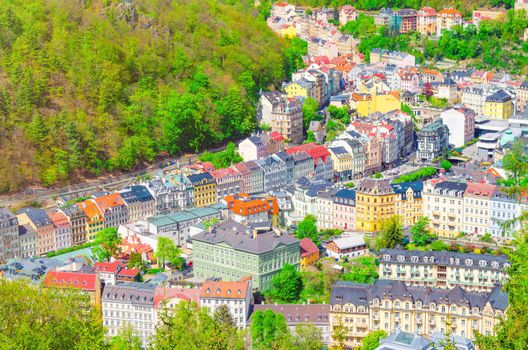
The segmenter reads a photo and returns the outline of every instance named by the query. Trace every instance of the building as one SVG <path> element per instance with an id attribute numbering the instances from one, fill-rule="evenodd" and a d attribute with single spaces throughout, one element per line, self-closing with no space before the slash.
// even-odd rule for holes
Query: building
<path id="1" fill-rule="evenodd" d="M 55 250 L 64 249 L 73 246 L 72 237 L 72 229 L 69 221 L 67 217 L 62 212 L 58 211 L 49 215 L 49 217 L 53 224 L 54 228 L 55 246 Z"/>
<path id="2" fill-rule="evenodd" d="M 241 175 L 233 168 L 225 168 L 211 171 L 210 173 L 216 183 L 217 200 L 220 200 L 226 196 L 240 192 Z"/>
<path id="3" fill-rule="evenodd" d="M 430 228 L 433 233 L 442 237 L 455 237 L 464 231 L 464 196 L 467 186 L 466 182 L 442 181 L 444 182 L 427 181 L 424 187 L 423 195 L 423 216 L 428 217 L 430 221 Z"/>
<path id="4" fill-rule="evenodd" d="M 285 163 L 280 158 L 275 155 L 273 155 L 260 160 L 255 161 L 262 170 L 263 174 L 263 190 L 266 192 L 283 189 L 286 185 L 287 173 L 288 170 Z"/>
<path id="5" fill-rule="evenodd" d="M 250 225 L 257 223 L 264 223 L 268 222 L 275 226 L 279 225 L 278 224 L 279 205 L 276 197 L 271 196 L 262 198 L 252 197 L 246 194 L 242 193 L 241 194 L 231 195 L 224 198 L 224 200 L 229 212 L 229 218 L 242 224 L 246 225 Z"/>
<path id="6" fill-rule="evenodd" d="M 451 103 L 455 101 L 458 97 L 457 90 L 458 92 L 457 83 L 448 76 L 443 81 L 439 82 L 433 82 L 432 84 L 434 96 L 439 99 L 445 99 Z"/>
<path id="7" fill-rule="evenodd" d="M 22 256 L 21 252 L 18 222 L 17 216 L 7 209 L 0 208 L 0 261 L 4 262 L 10 259 Z"/>
<path id="8" fill-rule="evenodd" d="M 154 216 L 156 209 L 155 200 L 151 192 L 143 185 L 133 185 L 119 191 L 119 194 L 127 207 L 128 215 L 128 220 L 132 222 L 140 220 L 144 220 Z"/>
<path id="9" fill-rule="evenodd" d="M 392 111 L 401 109 L 400 94 L 396 91 L 391 91 L 387 93 L 380 94 L 376 92 L 370 93 L 353 93 L 351 97 L 351 109 L 356 111 L 360 117 L 367 117 L 375 113 L 387 113 Z"/>
<path id="10" fill-rule="evenodd" d="M 340 24 L 344 26 L 347 22 L 356 20 L 358 16 L 358 11 L 353 7 L 349 5 L 346 5 L 341 7 L 341 9 L 339 13 L 339 20 Z"/>
<path id="11" fill-rule="evenodd" d="M 504 9 L 477 9 L 473 11 L 473 21 L 474 23 L 478 23 L 483 20 L 504 20 L 506 17 L 506 10 Z"/>
<path id="12" fill-rule="evenodd" d="M 357 187 L 356 192 L 356 229 L 360 231 L 369 232 L 375 232 L 381 230 L 382 223 L 395 214 L 394 202 L 396 197 L 392 187 L 388 180 L 363 179 Z"/>
<path id="13" fill-rule="evenodd" d="M 264 191 L 264 170 L 254 161 L 250 161 L 243 164 L 248 168 L 249 174 L 249 178 L 248 182 L 250 190 L 245 192 L 250 193 L 259 193 Z"/>
<path id="14" fill-rule="evenodd" d="M 104 221 L 104 227 L 106 228 L 113 227 L 117 228 L 121 225 L 129 222 L 129 216 L 128 209 L 123 199 L 118 192 L 109 194 L 94 198 L 93 200 L 99 209 L 103 217 Z"/>
<path id="15" fill-rule="evenodd" d="M 439 289 L 428 287 L 411 287 L 400 281 L 378 280 L 372 285 L 349 282 L 338 282 L 333 285 L 330 300 L 330 327 L 331 334 L 337 325 L 346 327 L 348 331 L 345 343 L 346 347 L 355 347 L 361 345 L 361 340 L 370 332 L 376 330 L 383 330 L 388 333 L 398 330 L 416 333 L 422 336 L 426 336 L 439 331 L 445 334 L 449 325 L 453 334 L 474 339 L 477 332 L 486 335 L 494 334 L 494 328 L 505 314 L 508 303 L 508 296 L 497 285 L 491 292 L 483 293 L 467 291 L 458 286 L 452 289 Z"/>
<path id="16" fill-rule="evenodd" d="M 486 97 L 490 94 L 488 86 L 478 85 L 470 85 L 462 88 L 461 99 L 461 104 L 465 107 L 471 109 L 478 115 L 482 115 L 483 113 L 484 105 Z"/>
<path id="17" fill-rule="evenodd" d="M 462 253 L 443 251 L 427 251 L 395 249 L 384 249 L 380 251 L 379 266 L 379 279 L 404 281 L 407 285 L 422 286 L 428 286 L 434 288 L 451 289 L 459 286 L 469 291 L 482 292 L 490 292 L 497 284 L 502 285 L 507 277 L 506 270 L 510 265 L 505 255 L 498 256 L 484 254 Z"/>
<path id="18" fill-rule="evenodd" d="M 155 215 L 165 214 L 182 210 L 193 206 L 193 185 L 186 176 L 180 174 L 176 175 L 168 174 L 163 177 L 154 180 L 144 184 L 155 199 Z"/>
<path id="19" fill-rule="evenodd" d="M 334 196 L 333 221 L 333 228 L 337 228 L 345 231 L 350 230 L 355 230 L 356 226 L 356 191 L 352 189 L 340 189 Z"/>
<path id="20" fill-rule="evenodd" d="M 365 148 L 363 144 L 360 140 L 365 140 L 359 133 L 352 132 L 352 134 L 341 136 L 331 142 L 328 148 L 334 164 L 334 169 L 335 175 L 338 181 L 344 181 L 362 177 L 365 171 L 365 165 L 366 161 Z"/>
<path id="21" fill-rule="evenodd" d="M 193 201 L 194 207 L 203 207 L 211 205 L 217 203 L 217 194 L 216 183 L 210 173 L 206 172 L 205 173 L 197 174 L 190 175 L 187 177 L 193 187 Z"/>
<path id="22" fill-rule="evenodd" d="M 121 330 L 127 327 L 131 327 L 135 335 L 140 338 L 144 348 L 147 348 L 150 342 L 150 338 L 154 335 L 156 322 L 155 321 L 156 317 L 154 307 L 155 286 L 148 283 L 128 282 L 112 285 L 105 285 L 102 295 L 102 313 L 103 323 L 107 330 L 110 337 L 117 336 Z"/>
<path id="23" fill-rule="evenodd" d="M 337 238 L 333 239 L 326 244 L 326 251 L 328 256 L 337 260 L 341 260 L 345 258 L 350 259 L 365 255 L 367 255 L 369 250 L 367 243 L 365 242 L 363 234 L 348 232 Z"/>
<path id="24" fill-rule="evenodd" d="M 514 238 L 515 232 L 519 229 L 520 223 L 517 222 L 511 225 L 505 225 L 506 223 L 511 222 L 519 216 L 521 212 L 521 205 L 515 197 L 501 191 L 498 186 L 491 200 L 490 215 L 490 232 L 495 239 L 505 238 L 510 239 Z"/>
<path id="25" fill-rule="evenodd" d="M 313 266 L 319 259 L 320 255 L 320 251 L 318 247 L 308 238 L 304 238 L 300 240 L 300 249 L 301 253 L 300 258 L 300 269 L 301 271 L 305 270 L 308 266 Z"/>
<path id="26" fill-rule="evenodd" d="M 417 141 L 418 145 L 416 158 L 420 161 L 425 162 L 432 162 L 436 158 L 447 152 L 449 148 L 449 128 L 439 119 L 427 125 L 420 130 L 417 135 Z"/>
<path id="27" fill-rule="evenodd" d="M 441 36 L 443 30 L 451 30 L 454 26 L 463 24 L 463 20 L 461 12 L 455 9 L 451 8 L 446 8 L 438 12 L 437 19 L 437 31 L 436 35 Z"/>
<path id="28" fill-rule="evenodd" d="M 484 103 L 483 110 L 483 115 L 491 119 L 509 119 L 513 114 L 513 102 L 512 98 L 508 93 L 503 90 L 499 90 L 491 95 L 487 96 Z"/>
<path id="29" fill-rule="evenodd" d="M 521 85 L 515 88 L 516 102 L 516 112 L 520 114 L 524 114 L 525 110 L 528 100 L 528 81 L 525 80 Z"/>
<path id="30" fill-rule="evenodd" d="M 273 109 L 271 115 L 271 122 L 270 126 L 272 131 L 277 132 L 285 139 L 288 140 L 294 144 L 300 144 L 303 140 L 303 118 L 302 107 L 299 101 L 292 98 L 280 102 Z"/>
<path id="31" fill-rule="evenodd" d="M 427 35 L 431 35 L 436 34 L 437 30 L 436 26 L 437 18 L 437 12 L 434 8 L 428 7 L 423 7 L 418 11 L 417 24 L 417 30 L 420 34 Z"/>
<path id="32" fill-rule="evenodd" d="M 101 306 L 101 284 L 96 273 L 84 273 L 64 271 L 48 271 L 43 281 L 43 286 L 50 288 L 62 288 L 80 290 L 81 292 L 89 297 L 91 303 L 96 306 Z"/>
<path id="33" fill-rule="evenodd" d="M 398 51 L 393 51 L 382 49 L 372 49 L 370 53 L 370 63 L 374 64 L 382 62 L 382 63 L 395 64 L 398 68 L 415 67 L 415 57 L 407 53 Z"/>
<path id="34" fill-rule="evenodd" d="M 39 208 L 27 207 L 17 211 L 17 217 L 19 225 L 29 225 L 37 234 L 38 249 L 37 254 L 42 255 L 48 252 L 54 251 L 55 247 L 54 226 L 45 211 Z"/>
<path id="35" fill-rule="evenodd" d="M 340 190 L 336 188 L 330 187 L 324 190 L 319 192 L 316 199 L 316 212 L 317 226 L 319 230 L 334 229 L 334 200 L 335 194 Z"/>
<path id="36" fill-rule="evenodd" d="M 255 304 L 253 312 L 270 310 L 276 313 L 282 314 L 286 320 L 286 324 L 291 332 L 295 332 L 297 325 L 311 324 L 318 328 L 321 332 L 322 341 L 325 346 L 330 346 L 330 335 L 329 318 L 328 318 L 330 307 L 328 304 Z"/>
<path id="37" fill-rule="evenodd" d="M 271 280 L 285 264 L 291 264 L 299 268 L 300 246 L 299 240 L 290 234 L 284 232 L 267 230 L 259 231 L 231 220 L 219 224 L 212 226 L 208 230 L 193 236 L 193 264 L 194 276 L 198 278 L 220 278 L 230 281 L 238 280 L 249 275 L 253 277 L 253 287 L 261 291 L 269 289 Z"/>
<path id="38" fill-rule="evenodd" d="M 334 171 L 333 162 L 329 151 L 322 145 L 318 145 L 314 143 L 307 143 L 297 146 L 293 146 L 286 149 L 286 153 L 293 155 L 299 152 L 304 152 L 308 154 L 313 160 L 314 165 L 312 178 L 316 180 L 332 181 L 334 177 Z"/>
<path id="39" fill-rule="evenodd" d="M 247 326 L 252 298 L 252 276 L 247 276 L 238 281 L 222 281 L 206 280 L 202 285 L 200 291 L 200 306 L 207 309 L 212 316 L 215 312 L 221 305 L 226 305 L 230 312 L 234 322 L 239 329 L 245 329 Z"/>
<path id="40" fill-rule="evenodd" d="M 103 215 L 98 207 L 93 200 L 89 199 L 84 201 L 76 204 L 84 213 L 86 229 L 85 227 L 86 237 L 86 241 L 93 241 L 95 238 L 97 233 L 104 228 L 104 219 Z"/>
<path id="41" fill-rule="evenodd" d="M 418 15 L 418 11 L 411 9 L 405 8 L 398 11 L 397 10 L 397 14 L 401 19 L 400 29 L 399 32 L 402 33 L 406 33 L 413 32 L 417 30 Z"/>
<path id="42" fill-rule="evenodd" d="M 475 134 L 475 119 L 476 115 L 473 110 L 466 108 L 451 108 L 444 111 L 439 115 L 442 121 L 447 127 L 449 131 L 449 144 L 457 148 L 462 147 L 474 138 Z"/>
<path id="43" fill-rule="evenodd" d="M 404 226 L 413 226 L 422 216 L 422 203 L 423 182 L 419 181 L 415 181 L 411 182 L 405 182 L 391 185 L 395 194 L 395 214 L 400 217 Z"/>
<path id="44" fill-rule="evenodd" d="M 82 209 L 75 205 L 68 205 L 59 209 L 67 218 L 70 224 L 71 228 L 72 241 L 72 245 L 79 245 L 85 243 L 87 239 L 86 234 L 87 225 L 86 224 L 86 216 Z"/>
<path id="45" fill-rule="evenodd" d="M 101 282 L 106 285 L 115 285 L 117 282 L 117 275 L 119 271 L 123 268 L 123 264 L 118 260 L 111 262 L 94 262 L 94 270 L 97 274 Z"/>
<path id="46" fill-rule="evenodd" d="M 515 11 L 524 9 L 524 10 L 528 12 L 528 1 L 526 0 L 516 0 L 514 5 L 514 9 Z"/>
<path id="47" fill-rule="evenodd" d="M 28 258 L 33 257 L 38 255 L 38 236 L 36 231 L 28 224 L 24 225 L 18 225 L 18 232 L 20 244 L 20 258 Z"/>
<path id="48" fill-rule="evenodd" d="M 402 332 L 401 330 L 397 330 L 384 338 L 380 338 L 380 345 L 374 350 L 434 350 L 436 349 L 432 342 L 424 337 L 413 333 Z"/>
<path id="49" fill-rule="evenodd" d="M 269 133 L 263 133 L 250 136 L 239 143 L 238 148 L 239 153 L 245 162 L 264 158 L 270 155 L 284 150 L 284 137 L 278 132 L 274 131 Z"/>
<path id="50" fill-rule="evenodd" d="M 491 201 L 497 188 L 497 186 L 485 183 L 472 182 L 468 182 L 464 195 L 464 218 L 463 227 L 466 234 L 471 235 L 482 236 L 489 233 L 491 224 L 490 220 L 491 214 Z"/>

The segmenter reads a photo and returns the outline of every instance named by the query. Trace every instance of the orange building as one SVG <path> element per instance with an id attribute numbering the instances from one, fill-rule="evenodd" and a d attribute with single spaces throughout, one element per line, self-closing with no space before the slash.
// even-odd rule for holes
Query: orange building
<path id="1" fill-rule="evenodd" d="M 305 270 L 308 266 L 312 266 L 316 263 L 320 256 L 320 251 L 318 247 L 308 238 L 303 238 L 300 242 L 301 253 L 300 260 L 300 269 L 301 271 Z"/>
<path id="2" fill-rule="evenodd" d="M 252 197 L 244 193 L 224 197 L 224 202 L 228 208 L 231 219 L 243 224 L 247 224 L 260 223 L 268 221 L 271 222 L 272 226 L 276 226 L 277 224 L 279 209 L 277 198 L 272 196 L 260 198 L 256 197 Z"/>
<path id="3" fill-rule="evenodd" d="M 94 201 L 90 199 L 84 201 L 77 204 L 79 208 L 83 211 L 86 217 L 86 237 L 87 241 L 94 241 L 96 234 L 104 228 L 104 219 L 103 215 Z"/>
<path id="4" fill-rule="evenodd" d="M 95 202 L 103 216 L 104 220 L 104 228 L 113 227 L 118 228 L 122 224 L 128 223 L 128 209 L 124 201 L 118 192 L 113 193 L 98 197 L 93 200 Z"/>
<path id="5" fill-rule="evenodd" d="M 79 290 L 88 295 L 92 304 L 96 306 L 101 306 L 101 287 L 98 275 L 94 273 L 84 273 L 61 271 L 49 271 L 46 275 L 43 282 L 43 287 L 54 288 L 70 288 Z"/>

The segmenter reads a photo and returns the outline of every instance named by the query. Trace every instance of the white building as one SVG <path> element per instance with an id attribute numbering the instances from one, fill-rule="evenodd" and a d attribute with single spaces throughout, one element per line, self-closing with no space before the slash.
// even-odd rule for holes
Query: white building
<path id="1" fill-rule="evenodd" d="M 368 253 L 368 247 L 364 239 L 364 235 L 359 233 L 350 233 L 346 232 L 338 238 L 331 240 L 326 246 L 327 256 L 337 259 L 343 259 L 345 256 L 349 259 L 369 254 Z"/>
<path id="2" fill-rule="evenodd" d="M 236 282 L 206 280 L 201 287 L 200 298 L 200 303 L 201 307 L 207 308 L 211 315 L 222 305 L 226 305 L 230 312 L 237 327 L 244 330 L 247 327 L 252 294 L 252 280 L 251 276 L 247 276 Z"/>
<path id="3" fill-rule="evenodd" d="M 440 114 L 440 117 L 449 130 L 449 144 L 455 147 L 461 147 L 473 139 L 475 134 L 475 118 L 476 114 L 473 110 L 466 108 L 451 108 L 444 111 Z"/>

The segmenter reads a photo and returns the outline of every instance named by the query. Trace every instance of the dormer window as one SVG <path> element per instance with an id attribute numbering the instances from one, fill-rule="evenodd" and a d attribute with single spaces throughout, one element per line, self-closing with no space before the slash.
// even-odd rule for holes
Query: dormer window
<path id="1" fill-rule="evenodd" d="M 435 257 L 430 257 L 430 259 L 429 259 L 432 264 L 435 260 Z"/>
<path id="2" fill-rule="evenodd" d="M 222 291 L 218 288 L 216 291 L 216 294 L 220 294 L 221 292 Z"/>
<path id="3" fill-rule="evenodd" d="M 487 262 L 484 260 L 480 260 L 479 262 L 479 266 L 481 267 L 485 267 L 487 266 Z"/>
<path id="4" fill-rule="evenodd" d="M 399 255 L 398 257 L 398 261 L 402 262 L 405 261 L 405 257 L 403 255 Z"/>
<path id="5" fill-rule="evenodd" d="M 385 254 L 383 257 L 384 260 L 390 260 L 390 255 L 389 254 Z"/>
<path id="6" fill-rule="evenodd" d="M 458 258 L 455 259 L 455 264 L 459 265 L 460 263 L 460 259 Z"/>
<path id="7" fill-rule="evenodd" d="M 227 292 L 228 295 L 231 295 L 232 293 L 230 289 L 228 289 Z"/>
<path id="8" fill-rule="evenodd" d="M 499 267 L 499 263 L 497 261 L 493 261 L 491 264 L 491 265 L 493 268 L 497 268 Z"/>
<path id="9" fill-rule="evenodd" d="M 423 260 L 426 264 L 428 262 L 428 258 L 426 255 L 423 259 Z"/>
<path id="10" fill-rule="evenodd" d="M 411 259 L 412 262 L 418 262 L 418 260 L 419 260 L 417 256 L 412 256 Z"/>
<path id="11" fill-rule="evenodd" d="M 472 266 L 473 264 L 473 260 L 469 259 L 467 259 L 466 258 L 465 263 L 467 266 Z"/>

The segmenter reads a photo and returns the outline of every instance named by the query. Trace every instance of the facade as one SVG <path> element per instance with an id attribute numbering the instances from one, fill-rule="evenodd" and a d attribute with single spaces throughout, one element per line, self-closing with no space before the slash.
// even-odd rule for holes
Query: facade
<path id="1" fill-rule="evenodd" d="M 67 217 L 61 211 L 50 214 L 49 217 L 53 224 L 54 228 L 55 246 L 55 250 L 64 249 L 73 246 L 72 235 L 72 229 L 69 221 Z"/>
<path id="2" fill-rule="evenodd" d="M 350 230 L 356 230 L 356 191 L 352 189 L 343 189 L 334 194 L 334 198 L 333 221 L 333 228 L 337 228 L 345 231 Z"/>
<path id="3" fill-rule="evenodd" d="M 360 231 L 371 232 L 375 232 L 381 230 L 382 223 L 395 214 L 394 208 L 395 194 L 388 180 L 363 179 L 360 183 L 356 191 L 356 229 Z"/>
<path id="4" fill-rule="evenodd" d="M 251 161 L 244 163 L 250 173 L 249 180 L 249 189 L 248 193 L 259 193 L 264 191 L 264 172 L 262 168 L 254 161 Z"/>
<path id="5" fill-rule="evenodd" d="M 274 155 L 273 155 L 257 161 L 255 162 L 259 165 L 263 172 L 263 190 L 266 192 L 283 189 L 286 185 L 287 171 L 286 164 Z"/>
<path id="6" fill-rule="evenodd" d="M 334 177 L 334 168 L 332 159 L 330 153 L 324 146 L 313 143 L 307 143 L 300 145 L 291 147 L 285 150 L 287 154 L 293 155 L 299 152 L 305 152 L 313 159 L 314 167 L 312 176 L 314 180 L 332 181 Z"/>
<path id="7" fill-rule="evenodd" d="M 85 221 L 86 229 L 85 227 L 86 237 L 86 241 L 94 241 L 96 234 L 104 228 L 104 218 L 100 210 L 93 200 L 89 199 L 77 204 L 79 209 L 83 211 L 85 217 Z"/>
<path id="8" fill-rule="evenodd" d="M 457 148 L 463 146 L 474 138 L 475 134 L 475 119 L 476 115 L 473 110 L 465 108 L 451 108 L 444 111 L 439 115 L 442 121 L 447 127 L 449 131 L 449 144 L 450 144 Z"/>
<path id="9" fill-rule="evenodd" d="M 423 208 L 423 216 L 428 217 L 430 221 L 430 228 L 433 233 L 442 237 L 456 237 L 459 233 L 464 232 L 464 194 L 468 185 L 464 182 L 445 181 L 441 182 L 427 181 L 424 186 L 424 190 L 422 195 L 424 203 Z"/>
<path id="10" fill-rule="evenodd" d="M 217 193 L 216 184 L 213 178 L 210 173 L 206 172 L 205 173 L 189 175 L 188 178 L 193 187 L 193 201 L 194 207 L 203 207 L 211 205 L 217 203 Z"/>
<path id="11" fill-rule="evenodd" d="M 412 182 L 407 182 L 396 184 L 392 184 L 392 187 L 395 194 L 395 214 L 400 217 L 404 226 L 412 226 L 419 220 L 422 215 L 422 202 L 423 182 L 419 181 L 414 181 Z"/>
<path id="12" fill-rule="evenodd" d="M 0 261 L 4 262 L 10 259 L 17 257 L 21 257 L 21 251 L 18 225 L 19 225 L 17 217 L 10 211 L 8 209 L 0 208 Z"/>
<path id="13" fill-rule="evenodd" d="M 366 161 L 365 148 L 363 144 L 360 140 L 363 139 L 362 136 L 352 131 L 355 137 L 349 133 L 346 135 L 331 142 L 329 149 L 334 165 L 334 170 L 336 178 L 340 181 L 350 180 L 362 177 L 365 172 L 365 165 Z"/>
<path id="14" fill-rule="evenodd" d="M 503 90 L 499 90 L 491 95 L 487 96 L 484 103 L 483 110 L 483 115 L 491 119 L 496 119 L 501 120 L 510 118 L 513 114 L 513 101 L 511 96 Z"/>
<path id="15" fill-rule="evenodd" d="M 271 115 L 271 130 L 280 134 L 286 139 L 291 141 L 292 143 L 297 144 L 301 143 L 303 139 L 303 116 L 301 104 L 292 98 L 287 100 L 283 101 L 273 108 Z"/>
<path id="16" fill-rule="evenodd" d="M 327 188 L 326 190 L 319 192 L 316 201 L 316 216 L 318 229 L 322 230 L 334 228 L 334 199 L 335 195 L 339 190 L 335 188 Z"/>
<path id="17" fill-rule="evenodd" d="M 516 112 L 520 114 L 524 113 L 528 100 L 528 81 L 523 81 L 523 82 L 520 86 L 515 89 L 516 101 Z"/>
<path id="18" fill-rule="evenodd" d="M 235 323 L 237 328 L 244 329 L 247 327 L 252 296 L 252 279 L 250 275 L 238 281 L 218 281 L 206 280 L 202 285 L 200 292 L 200 306 L 207 309 L 212 316 L 215 312 L 222 304 L 227 306 Z"/>
<path id="19" fill-rule="evenodd" d="M 393 64 L 400 68 L 411 67 L 415 67 L 415 57 L 407 53 L 398 51 L 392 51 L 381 49 L 372 49 L 370 55 L 370 63 L 375 64 L 381 62 L 386 63 Z"/>
<path id="20" fill-rule="evenodd" d="M 109 337 L 115 336 L 119 334 L 120 330 L 128 326 L 134 330 L 134 334 L 140 338 L 144 348 L 148 347 L 151 338 L 154 334 L 155 330 L 155 317 L 154 304 L 155 286 L 150 284 L 131 282 L 127 282 L 114 285 L 105 285 L 102 295 L 102 312 L 103 324 L 107 328 Z"/>
<path id="21" fill-rule="evenodd" d="M 331 337 L 330 338 L 329 320 L 328 316 L 330 308 L 330 305 L 326 304 L 256 304 L 254 307 L 254 311 L 262 311 L 271 310 L 276 313 L 282 314 L 286 320 L 286 324 L 292 333 L 295 331 L 297 325 L 307 324 L 311 324 L 318 328 L 321 332 L 322 341 L 325 346 L 329 346 Z"/>
<path id="22" fill-rule="evenodd" d="M 36 231 L 28 224 L 24 225 L 22 224 L 18 226 L 20 246 L 20 258 L 28 258 L 33 257 L 38 255 L 38 236 Z"/>
<path id="23" fill-rule="evenodd" d="M 50 288 L 64 288 L 80 290 L 84 294 L 88 296 L 92 305 L 99 307 L 101 304 L 101 285 L 97 274 L 93 273 L 84 273 L 64 271 L 48 271 L 43 281 L 43 286 Z"/>
<path id="24" fill-rule="evenodd" d="M 521 206 L 518 200 L 514 197 L 502 192 L 498 187 L 495 191 L 490 204 L 490 232 L 495 239 L 500 238 L 513 238 L 520 225 L 516 223 L 512 225 L 506 225 L 519 216 L 521 212 Z"/>
<path id="25" fill-rule="evenodd" d="M 78 206 L 74 205 L 68 205 L 59 209 L 67 218 L 69 222 L 71 227 L 72 241 L 72 245 L 79 245 L 85 243 L 87 239 L 86 234 L 87 225 L 86 224 L 86 217 L 84 213 Z"/>
<path id="26" fill-rule="evenodd" d="M 118 192 L 105 195 L 101 196 L 93 199 L 100 211 L 104 219 L 104 228 L 114 227 L 117 229 L 120 225 L 125 224 L 129 222 L 129 215 L 127 207 L 123 199 Z"/>
<path id="27" fill-rule="evenodd" d="M 490 233 L 491 201 L 495 192 L 497 187 L 494 185 L 484 183 L 468 182 L 467 187 L 464 193 L 464 232 L 469 235 L 481 236 Z"/>
<path id="28" fill-rule="evenodd" d="M 377 280 L 374 285 L 360 284 L 349 282 L 338 282 L 333 286 L 330 301 L 330 332 L 337 325 L 346 327 L 348 331 L 345 343 L 346 347 L 357 347 L 368 333 L 375 330 L 383 330 L 388 333 L 400 330 L 426 336 L 439 331 L 445 334 L 448 326 L 446 322 L 450 322 L 452 334 L 474 339 L 477 332 L 486 335 L 491 335 L 495 326 L 504 315 L 508 302 L 507 295 L 497 285 L 491 292 L 485 293 L 470 292 L 458 287 L 449 290 L 426 287 L 410 287 L 399 281 L 391 281 Z"/>
<path id="29" fill-rule="evenodd" d="M 418 14 L 416 10 L 410 9 L 405 8 L 398 11 L 397 14 L 401 19 L 400 29 L 400 33 L 407 33 L 412 32 L 417 30 L 417 20 Z"/>
<path id="30" fill-rule="evenodd" d="M 293 183 L 295 183 L 302 178 L 310 179 L 313 178 L 315 165 L 314 160 L 308 153 L 303 151 L 301 152 L 297 152 L 292 154 L 293 160 Z"/>
<path id="31" fill-rule="evenodd" d="M 400 96 L 398 91 L 390 91 L 387 93 L 378 93 L 374 91 L 373 93 L 353 93 L 351 97 L 351 109 L 356 110 L 356 111 L 360 117 L 367 117 L 375 113 L 387 113 L 396 110 L 400 110 L 401 106 Z"/>
<path id="32" fill-rule="evenodd" d="M 251 225 L 257 223 L 264 223 L 269 222 L 274 226 L 278 226 L 278 221 L 279 207 L 277 198 L 272 196 L 263 198 L 253 197 L 243 193 L 241 194 L 226 196 L 224 199 L 229 212 L 229 218 L 242 224 L 247 225 Z"/>
<path id="33" fill-rule="evenodd" d="M 436 34 L 437 30 L 436 26 L 437 18 L 437 12 L 434 8 L 428 7 L 424 7 L 419 10 L 418 14 L 417 23 L 417 31 L 421 34 L 427 35 L 431 35 Z"/>
<path id="34" fill-rule="evenodd" d="M 128 217 L 130 222 L 147 219 L 155 215 L 155 200 L 152 194 L 148 190 L 145 186 L 141 185 L 135 185 L 121 190 L 118 192 L 125 203 L 127 207 L 128 213 Z"/>
<path id="35" fill-rule="evenodd" d="M 184 175 L 166 175 L 166 176 L 144 184 L 155 199 L 155 215 L 165 214 L 183 210 L 193 206 L 193 184 Z"/>
<path id="36" fill-rule="evenodd" d="M 462 89 L 461 98 L 461 104 L 465 107 L 471 109 L 478 115 L 482 115 L 483 113 L 485 100 L 487 96 L 487 90 L 484 86 L 480 85 L 474 86 L 473 84 Z"/>
<path id="37" fill-rule="evenodd" d="M 284 150 L 284 137 L 278 132 L 274 131 L 269 133 L 263 133 L 250 136 L 239 143 L 238 148 L 239 153 L 245 162 L 260 159 L 270 155 Z"/>
<path id="38" fill-rule="evenodd" d="M 239 193 L 240 191 L 241 176 L 237 171 L 232 168 L 225 168 L 211 171 L 210 173 L 216 183 L 217 199 L 220 200 L 226 196 L 232 194 Z"/>
<path id="39" fill-rule="evenodd" d="M 404 281 L 407 285 L 422 286 L 428 286 L 434 288 L 451 289 L 459 286 L 469 291 L 482 292 L 491 292 L 497 284 L 501 286 L 507 277 L 506 270 L 510 265 L 506 256 L 466 253 L 459 253 L 444 251 L 427 251 L 395 249 L 384 249 L 380 251 L 379 266 L 379 273 L 380 279 Z"/>
<path id="40" fill-rule="evenodd" d="M 368 246 L 364 239 L 364 235 L 357 233 L 345 233 L 339 237 L 332 240 L 326 244 L 327 255 L 332 258 L 340 260 L 346 258 L 350 259 L 365 255 L 367 255 L 369 250 Z"/>
<path id="41" fill-rule="evenodd" d="M 253 277 L 253 287 L 261 291 L 269 289 L 271 280 L 280 270 L 284 264 L 292 264 L 298 268 L 300 252 L 299 240 L 287 233 L 270 231 L 260 232 L 250 227 L 229 220 L 211 227 L 208 231 L 193 236 L 193 266 L 195 278 L 220 278 L 230 281 L 238 280 L 249 275 Z"/>
<path id="42" fill-rule="evenodd" d="M 420 130 L 417 135 L 418 148 L 417 151 L 417 159 L 426 162 L 430 162 L 444 153 L 447 152 L 449 145 L 449 129 L 441 120 L 437 120 L 432 123 L 427 125 Z"/>
<path id="43" fill-rule="evenodd" d="M 28 225 L 37 232 L 38 249 L 37 254 L 42 255 L 55 249 L 55 245 L 54 228 L 53 224 L 46 213 L 42 209 L 38 208 L 26 207 L 17 212 L 17 218 L 20 225 Z"/>
<path id="44" fill-rule="evenodd" d="M 307 267 L 312 266 L 319 260 L 320 255 L 320 251 L 318 247 L 308 238 L 303 238 L 300 242 L 300 253 L 301 251 L 300 260 L 300 270 L 302 271 L 306 269 Z"/>
<path id="45" fill-rule="evenodd" d="M 437 21 L 437 36 L 441 36 L 443 30 L 449 30 L 456 25 L 462 25 L 463 21 L 462 14 L 457 10 L 450 8 L 446 8 L 438 12 Z"/>

